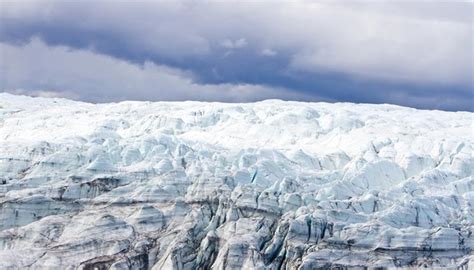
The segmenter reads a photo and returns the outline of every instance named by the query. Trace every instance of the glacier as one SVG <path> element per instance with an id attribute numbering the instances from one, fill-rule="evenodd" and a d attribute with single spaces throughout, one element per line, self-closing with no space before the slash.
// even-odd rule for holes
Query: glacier
<path id="1" fill-rule="evenodd" d="M 251 103 L 161 102 L 126 102 L 103 104 L 93 104 L 57 98 L 36 98 L 0 93 L 0 269 L 345 269 L 384 268 L 415 269 L 419 268 L 474 269 L 474 160 L 473 156 L 474 114 L 470 112 L 452 112 L 421 110 L 385 104 L 312 103 L 269 100 Z"/>

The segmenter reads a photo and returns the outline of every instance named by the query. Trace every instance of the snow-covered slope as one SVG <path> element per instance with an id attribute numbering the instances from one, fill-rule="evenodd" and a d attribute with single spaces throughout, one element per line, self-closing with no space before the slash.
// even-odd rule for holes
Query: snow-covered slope
<path id="1" fill-rule="evenodd" d="M 341 266 L 398 267 L 473 267 L 474 229 L 474 202 L 473 113 L 418 110 L 389 105 L 370 105 L 286 102 L 274 100 L 245 104 L 186 102 L 129 102 L 96 105 L 60 99 L 33 98 L 0 93 L 0 268 L 66 269 L 67 267 L 89 269 L 96 267 L 124 269 L 310 269 Z"/>

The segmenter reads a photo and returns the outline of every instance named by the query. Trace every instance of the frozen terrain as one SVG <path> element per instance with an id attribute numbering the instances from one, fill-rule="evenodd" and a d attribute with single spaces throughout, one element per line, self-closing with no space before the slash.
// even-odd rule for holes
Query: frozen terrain
<path id="1" fill-rule="evenodd" d="M 286 102 L 275 100 L 244 104 L 185 102 L 127 102 L 97 105 L 60 99 L 37 98 L 0 94 L 0 269 L 210 269 L 309 269 L 373 267 L 404 268 L 434 267 L 467 269 L 474 267 L 474 202 L 473 113 L 418 110 L 390 105 L 371 105 Z"/>

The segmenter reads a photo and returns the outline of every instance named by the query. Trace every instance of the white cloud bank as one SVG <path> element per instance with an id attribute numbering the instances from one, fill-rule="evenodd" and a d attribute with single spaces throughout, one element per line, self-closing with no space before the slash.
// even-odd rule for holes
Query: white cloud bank
<path id="1" fill-rule="evenodd" d="M 72 50 L 66 47 L 49 47 L 39 40 L 35 39 L 24 46 L 16 46 L 0 43 L 1 60 L 0 65 L 0 76 L 1 88 L 13 93 L 40 96 L 58 96 L 89 101 L 103 101 L 131 99 L 146 100 L 200 100 L 237 102 L 252 101 L 271 98 L 294 99 L 309 99 L 309 97 L 283 89 L 254 85 L 219 84 L 215 85 L 199 84 L 193 82 L 193 75 L 188 72 L 148 62 L 141 66 L 108 56 L 94 53 L 86 50 Z M 16 89 L 16 85 L 29 85 L 30 89 Z"/>

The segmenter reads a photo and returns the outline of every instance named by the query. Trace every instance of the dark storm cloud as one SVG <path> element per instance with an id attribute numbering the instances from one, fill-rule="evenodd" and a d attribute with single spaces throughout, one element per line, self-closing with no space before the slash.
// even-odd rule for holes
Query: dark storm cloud
<path id="1" fill-rule="evenodd" d="M 438 2 L 401 3 L 385 2 L 378 3 L 354 2 L 344 6 L 327 2 L 295 2 L 227 3 L 185 1 L 179 2 L 63 2 L 2 2 L 0 37 L 2 44 L 2 71 L 1 86 L 4 90 L 21 88 L 23 92 L 48 90 L 63 91 L 80 99 L 96 101 L 127 99 L 163 99 L 170 100 L 193 99 L 240 101 L 273 98 L 350 101 L 355 102 L 393 103 L 423 108 L 437 108 L 455 110 L 473 110 L 472 59 L 472 16 L 469 11 L 471 4 Z M 101 62 L 109 56 L 108 64 L 128 66 L 120 70 L 104 65 L 98 74 L 88 72 L 95 60 Z M 54 64 L 61 67 L 61 79 L 54 73 L 55 69 L 49 61 L 34 61 L 38 56 L 34 52 L 57 59 Z M 126 76 L 129 68 L 133 70 L 130 81 L 126 83 L 112 72 Z M 245 95 L 238 92 L 226 94 L 233 87 L 246 88 Z M 176 79 L 172 81 L 161 78 L 171 70 Z M 82 61 L 78 54 L 87 54 L 91 62 Z M 35 77 L 33 70 L 42 70 L 42 78 Z M 62 62 L 63 57 L 69 59 L 67 66 Z M 16 51 L 7 56 L 5 51 Z M 68 50 L 64 46 L 78 50 Z"/>

